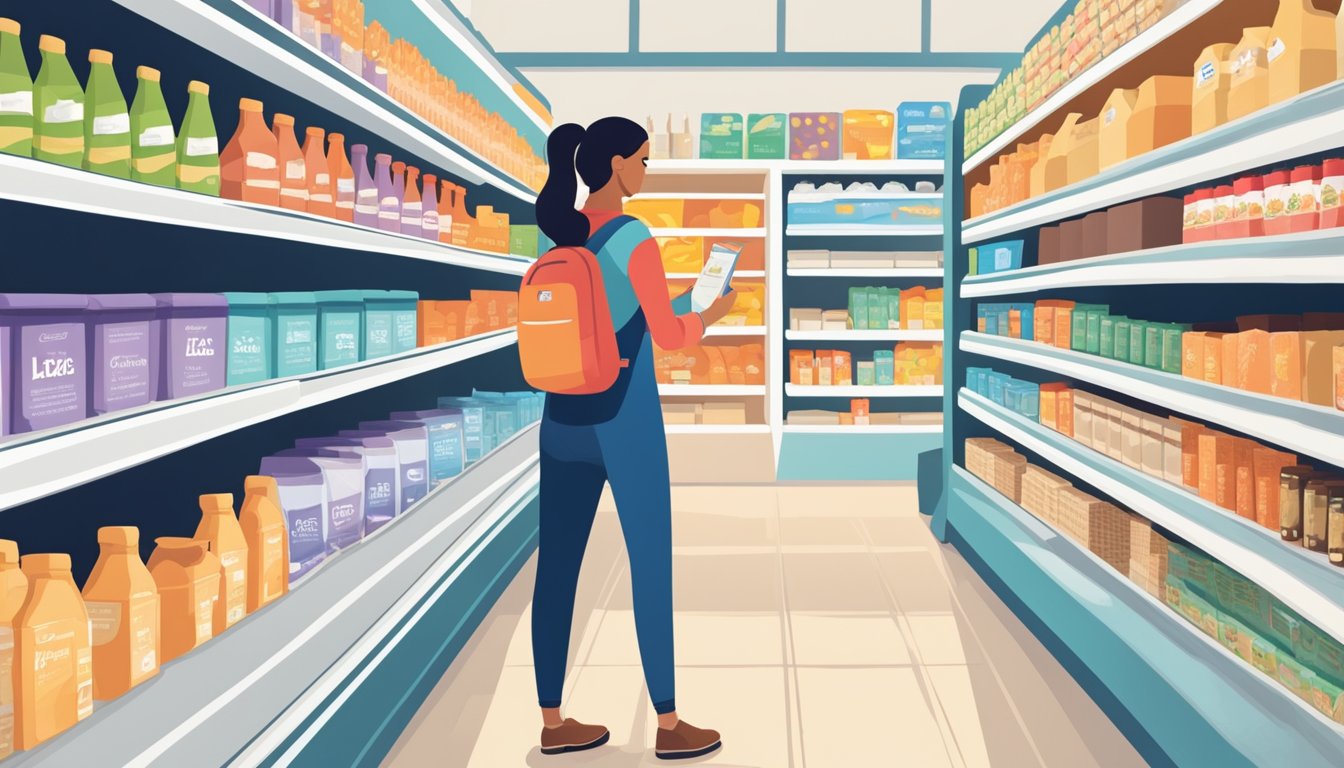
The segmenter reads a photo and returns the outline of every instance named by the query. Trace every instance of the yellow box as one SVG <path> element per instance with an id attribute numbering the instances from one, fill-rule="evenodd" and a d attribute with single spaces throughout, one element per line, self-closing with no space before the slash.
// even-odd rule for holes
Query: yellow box
<path id="1" fill-rule="evenodd" d="M 861 160 L 891 159 L 893 155 L 893 147 L 895 124 L 895 115 L 891 112 L 883 110 L 848 110 L 843 113 L 842 122 L 843 126 L 842 149 L 844 159 Z"/>
<path id="2" fill-rule="evenodd" d="M 1115 89 L 1112 93 L 1098 118 L 1098 168 L 1103 171 L 1126 160 L 1130 157 L 1128 150 L 1128 124 L 1138 97 L 1138 89 Z"/>
<path id="3" fill-rule="evenodd" d="M 1078 125 L 1083 122 L 1081 113 L 1070 113 L 1051 144 L 1049 152 L 1033 171 L 1032 188 L 1033 196 L 1050 192 L 1068 185 L 1069 177 L 1070 156 L 1074 146 L 1074 133 Z M 1040 185 L 1038 192 L 1037 175 L 1039 170 Z"/>
<path id="4" fill-rule="evenodd" d="M 1234 120 L 1261 110 L 1269 104 L 1269 79 L 1268 46 L 1273 31 L 1271 27 L 1252 27 L 1244 29 L 1239 43 L 1229 55 L 1229 71 L 1230 77 L 1228 101 L 1228 120 Z"/>
<path id="5" fill-rule="evenodd" d="M 1228 97 L 1231 81 L 1229 56 L 1237 46 L 1230 43 L 1220 43 L 1205 48 L 1194 63 L 1192 105 L 1192 135 L 1213 129 L 1227 122 Z"/>
<path id="6" fill-rule="evenodd" d="M 1191 129 L 1192 78 L 1187 76 L 1154 76 L 1145 81 L 1140 87 L 1134 110 L 1128 125 L 1127 151 L 1132 158 L 1189 137 Z"/>
<path id="7" fill-rule="evenodd" d="M 1077 123 L 1071 135 L 1072 146 L 1068 153 L 1067 178 L 1069 184 L 1075 184 L 1096 175 L 1099 169 L 1098 142 L 1099 119 L 1094 119 Z"/>
<path id="8" fill-rule="evenodd" d="M 680 199 L 634 199 L 625 201 L 624 208 L 625 214 L 635 217 L 650 227 L 661 228 L 679 228 L 684 226 L 684 201 Z"/>
<path id="9" fill-rule="evenodd" d="M 1336 80 L 1336 47 L 1334 14 L 1316 9 L 1311 0 L 1280 0 L 1268 49 L 1269 103 L 1275 104 Z"/>

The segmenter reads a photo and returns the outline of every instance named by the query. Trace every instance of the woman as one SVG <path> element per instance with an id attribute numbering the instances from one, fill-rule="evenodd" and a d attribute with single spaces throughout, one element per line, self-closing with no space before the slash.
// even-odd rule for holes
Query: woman
<path id="1" fill-rule="evenodd" d="M 588 395 L 548 395 L 541 427 L 540 536 L 532 622 L 536 682 L 543 719 L 542 752 L 548 754 L 592 749 L 609 740 L 607 728 L 562 718 L 559 709 L 566 668 L 576 587 L 581 563 L 603 486 L 610 482 L 629 556 L 638 644 L 648 689 L 658 716 L 656 755 L 664 759 L 698 758 L 720 748 L 719 733 L 694 727 L 677 717 L 674 690 L 670 483 L 664 428 L 649 336 L 664 349 L 679 349 L 699 343 L 706 328 L 725 316 L 735 301 L 731 292 L 700 313 L 691 312 L 689 293 L 671 302 L 658 245 L 644 225 L 621 215 L 623 198 L 637 194 L 643 186 L 649 153 L 648 134 L 635 121 L 609 116 L 587 127 L 566 123 L 553 131 L 546 145 L 551 173 L 535 204 L 539 226 L 558 246 L 583 246 L 593 238 L 622 359 L 629 361 L 609 391 Z M 585 207 L 576 211 L 576 172 L 590 190 Z"/>

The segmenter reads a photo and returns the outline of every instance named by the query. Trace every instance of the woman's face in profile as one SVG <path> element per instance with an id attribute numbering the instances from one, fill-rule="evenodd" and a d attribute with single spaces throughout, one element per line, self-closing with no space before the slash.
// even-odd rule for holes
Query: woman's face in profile
<path id="1" fill-rule="evenodd" d="M 629 196 L 636 195 L 641 191 L 645 181 L 650 150 L 647 140 L 634 154 L 627 158 L 623 158 L 618 156 L 613 158 L 613 174 L 621 188 L 623 196 Z"/>

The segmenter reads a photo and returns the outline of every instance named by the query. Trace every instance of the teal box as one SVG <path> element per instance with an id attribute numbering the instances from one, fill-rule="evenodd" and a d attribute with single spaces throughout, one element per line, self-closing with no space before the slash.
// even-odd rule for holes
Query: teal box
<path id="1" fill-rule="evenodd" d="M 364 293 L 356 290 L 314 292 L 314 296 L 318 310 L 318 361 L 320 369 L 325 370 L 360 362 L 363 358 L 364 312 Z"/>
<path id="2" fill-rule="evenodd" d="M 856 383 L 860 386 L 871 386 L 875 384 L 875 363 L 872 361 L 857 361 L 856 366 Z"/>
<path id="3" fill-rule="evenodd" d="M 509 250 L 512 255 L 536 259 L 539 253 L 540 232 L 537 225 L 514 224 L 510 226 L 510 243 Z"/>
<path id="4" fill-rule="evenodd" d="M 887 330 L 889 321 L 889 306 L 887 298 L 887 288 L 873 288 L 868 290 L 868 329 L 873 330 Z"/>
<path id="5" fill-rule="evenodd" d="M 1143 365 L 1148 368 L 1161 370 L 1164 352 L 1163 348 L 1164 330 L 1163 323 L 1149 323 L 1145 329 L 1145 343 Z"/>
<path id="6" fill-rule="evenodd" d="M 1100 355 L 1101 331 L 1102 319 L 1108 316 L 1108 312 L 1101 310 L 1087 312 L 1087 318 L 1085 350 L 1088 354 Z"/>
<path id="7" fill-rule="evenodd" d="M 364 336 L 363 359 L 367 360 L 416 349 L 416 318 L 418 293 L 413 291 L 386 291 L 372 290 L 362 292 L 364 297 Z"/>
<path id="8" fill-rule="evenodd" d="M 314 294 L 310 292 L 282 292 L 269 294 L 269 304 L 274 340 L 272 347 L 272 368 L 278 378 L 312 373 L 317 370 L 317 344 L 318 318 Z"/>
<path id="9" fill-rule="evenodd" d="M 1131 327 L 1131 321 L 1125 317 L 1116 317 L 1114 324 L 1114 340 L 1113 357 L 1117 360 L 1127 362 L 1129 358 L 1129 350 Z"/>
<path id="10" fill-rule="evenodd" d="M 273 346 L 274 338 L 268 293 L 223 293 L 229 305 L 228 329 L 227 385 L 232 386 L 264 381 L 275 377 Z"/>
<path id="11" fill-rule="evenodd" d="M 1163 345 L 1163 351 L 1161 369 L 1165 372 L 1176 374 L 1182 374 L 1183 334 L 1191 329 L 1189 325 L 1167 324 L 1162 327 Z"/>
<path id="12" fill-rule="evenodd" d="M 889 350 L 876 350 L 874 354 L 875 381 L 878 386 L 889 386 L 894 385 L 894 352 Z"/>
<path id="13" fill-rule="evenodd" d="M 747 157 L 751 159 L 787 159 L 787 131 L 788 119 L 785 113 L 767 113 L 765 114 L 749 114 L 747 122 Z"/>
<path id="14" fill-rule="evenodd" d="M 470 464 L 480 460 L 483 454 L 483 445 L 482 434 L 485 406 L 484 401 L 470 397 L 440 397 L 437 402 L 438 408 L 453 408 L 461 411 L 464 421 L 463 432 L 466 462 Z"/>
<path id="15" fill-rule="evenodd" d="M 703 113 L 701 125 L 700 158 L 705 159 L 744 159 L 744 123 L 741 113 Z"/>
<path id="16" fill-rule="evenodd" d="M 1148 322 L 1135 320 L 1130 323 L 1129 358 L 1129 363 L 1137 365 L 1144 365 Z"/>
<path id="17" fill-rule="evenodd" d="M 868 328 L 868 288 L 862 287 L 850 287 L 849 292 L 849 316 L 851 328 L 860 330 Z"/>

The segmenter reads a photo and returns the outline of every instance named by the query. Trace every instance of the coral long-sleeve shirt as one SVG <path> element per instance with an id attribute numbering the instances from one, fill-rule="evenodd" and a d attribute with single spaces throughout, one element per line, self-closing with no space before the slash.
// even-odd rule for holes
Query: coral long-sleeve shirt
<path id="1" fill-rule="evenodd" d="M 628 264 L 622 265 L 645 318 L 652 338 L 659 347 L 666 350 L 677 350 L 699 343 L 705 333 L 702 317 L 691 309 L 689 293 L 671 300 L 668 282 L 657 242 L 642 224 L 629 224 L 626 228 L 637 242 L 630 253 Z M 613 211 L 583 210 L 590 222 L 590 236 L 604 224 L 621 213 Z M 617 246 L 614 251 L 623 251 L 625 246 Z"/>

